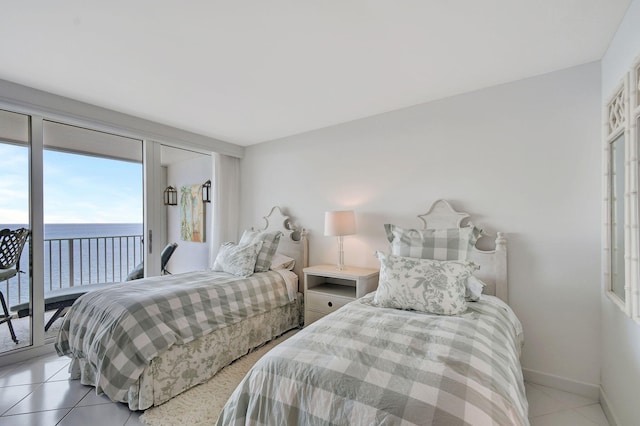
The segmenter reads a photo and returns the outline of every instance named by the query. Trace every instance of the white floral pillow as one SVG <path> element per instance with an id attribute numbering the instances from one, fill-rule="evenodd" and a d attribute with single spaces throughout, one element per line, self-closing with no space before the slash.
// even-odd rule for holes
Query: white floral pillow
<path id="1" fill-rule="evenodd" d="M 468 261 L 443 261 L 395 256 L 377 252 L 376 254 L 381 263 L 380 277 L 378 288 L 374 297 L 374 303 L 381 307 L 403 309 L 443 315 L 454 315 L 466 312 L 467 304 L 465 296 L 467 280 L 478 266 Z"/>
<path id="2" fill-rule="evenodd" d="M 228 242 L 221 245 L 213 266 L 213 271 L 218 271 L 230 273 L 237 276 L 245 278 L 253 274 L 258 254 L 262 246 L 262 241 L 257 241 L 253 243 L 245 245 L 237 245 L 234 243 Z"/>

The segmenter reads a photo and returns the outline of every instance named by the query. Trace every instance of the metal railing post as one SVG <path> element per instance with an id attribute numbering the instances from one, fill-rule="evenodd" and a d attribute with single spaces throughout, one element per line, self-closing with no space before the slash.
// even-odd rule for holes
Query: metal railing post
<path id="1" fill-rule="evenodd" d="M 73 287 L 75 283 L 74 282 L 74 240 L 69 238 L 68 242 L 68 246 L 69 266 L 69 287 Z"/>

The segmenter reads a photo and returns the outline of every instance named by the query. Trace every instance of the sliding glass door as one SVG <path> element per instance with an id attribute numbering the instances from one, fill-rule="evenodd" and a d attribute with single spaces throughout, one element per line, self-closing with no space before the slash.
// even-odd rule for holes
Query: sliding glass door
<path id="1" fill-rule="evenodd" d="M 61 318 L 74 299 L 64 299 L 67 304 L 53 303 L 65 294 L 82 292 L 92 286 L 118 283 L 139 277 L 206 269 L 209 265 L 209 254 L 211 205 L 202 199 L 202 187 L 210 184 L 213 175 L 211 157 L 206 153 L 179 148 L 158 142 L 133 138 L 66 123 L 35 114 L 30 115 L 0 110 L 0 229 L 30 229 L 30 237 L 21 253 L 19 273 L 0 281 L 0 292 L 7 305 L 7 313 L 0 309 L 0 366 L 22 359 L 24 354 L 15 350 L 33 346 L 34 351 L 53 341 L 62 322 Z M 174 207 L 163 204 L 163 192 L 172 185 L 178 193 L 178 203 Z M 177 243 L 178 247 L 168 263 L 163 265 L 161 254 L 167 243 Z M 16 336 L 15 341 L 10 331 L 8 317 Z"/>
<path id="2" fill-rule="evenodd" d="M 142 271 L 144 258 L 143 219 L 143 141 L 88 129 L 44 120 L 43 126 L 44 151 L 43 156 L 44 278 L 45 313 L 45 339 L 54 338 L 61 323 L 56 316 L 62 307 L 47 302 L 76 288 L 84 291 L 95 287 L 84 287 L 99 284 L 118 283 L 137 276 L 135 270 Z"/>
<path id="3" fill-rule="evenodd" d="M 0 298 L 3 302 L 0 307 L 0 353 L 31 345 L 32 341 L 31 325 L 29 308 L 31 301 L 30 247 L 31 241 L 29 237 L 20 252 L 15 253 L 16 231 L 22 228 L 30 230 L 30 192 L 29 187 L 30 165 L 30 123 L 29 116 L 8 111 L 0 110 L 0 229 L 7 230 L 0 238 L 1 268 L 5 268 L 0 276 Z M 12 308 L 21 304 L 26 307 L 24 318 L 16 318 Z"/>

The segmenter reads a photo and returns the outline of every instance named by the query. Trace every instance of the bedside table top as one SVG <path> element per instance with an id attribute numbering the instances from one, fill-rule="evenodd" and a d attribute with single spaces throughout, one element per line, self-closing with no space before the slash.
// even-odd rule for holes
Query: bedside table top
<path id="1" fill-rule="evenodd" d="M 342 278 L 365 277 L 373 276 L 379 273 L 379 269 L 368 268 L 364 268 L 349 266 L 345 266 L 343 270 L 338 270 L 336 265 L 317 265 L 302 269 L 304 273 L 320 275 L 328 277 Z"/>

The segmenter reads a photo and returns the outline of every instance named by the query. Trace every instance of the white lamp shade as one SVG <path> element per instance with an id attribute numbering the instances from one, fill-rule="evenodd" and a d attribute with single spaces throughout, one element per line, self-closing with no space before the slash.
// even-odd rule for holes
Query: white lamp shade
<path id="1" fill-rule="evenodd" d="M 331 211 L 325 213 L 325 227 L 324 236 L 342 236 L 356 234 L 356 227 L 354 211 L 349 210 L 347 211 Z"/>

